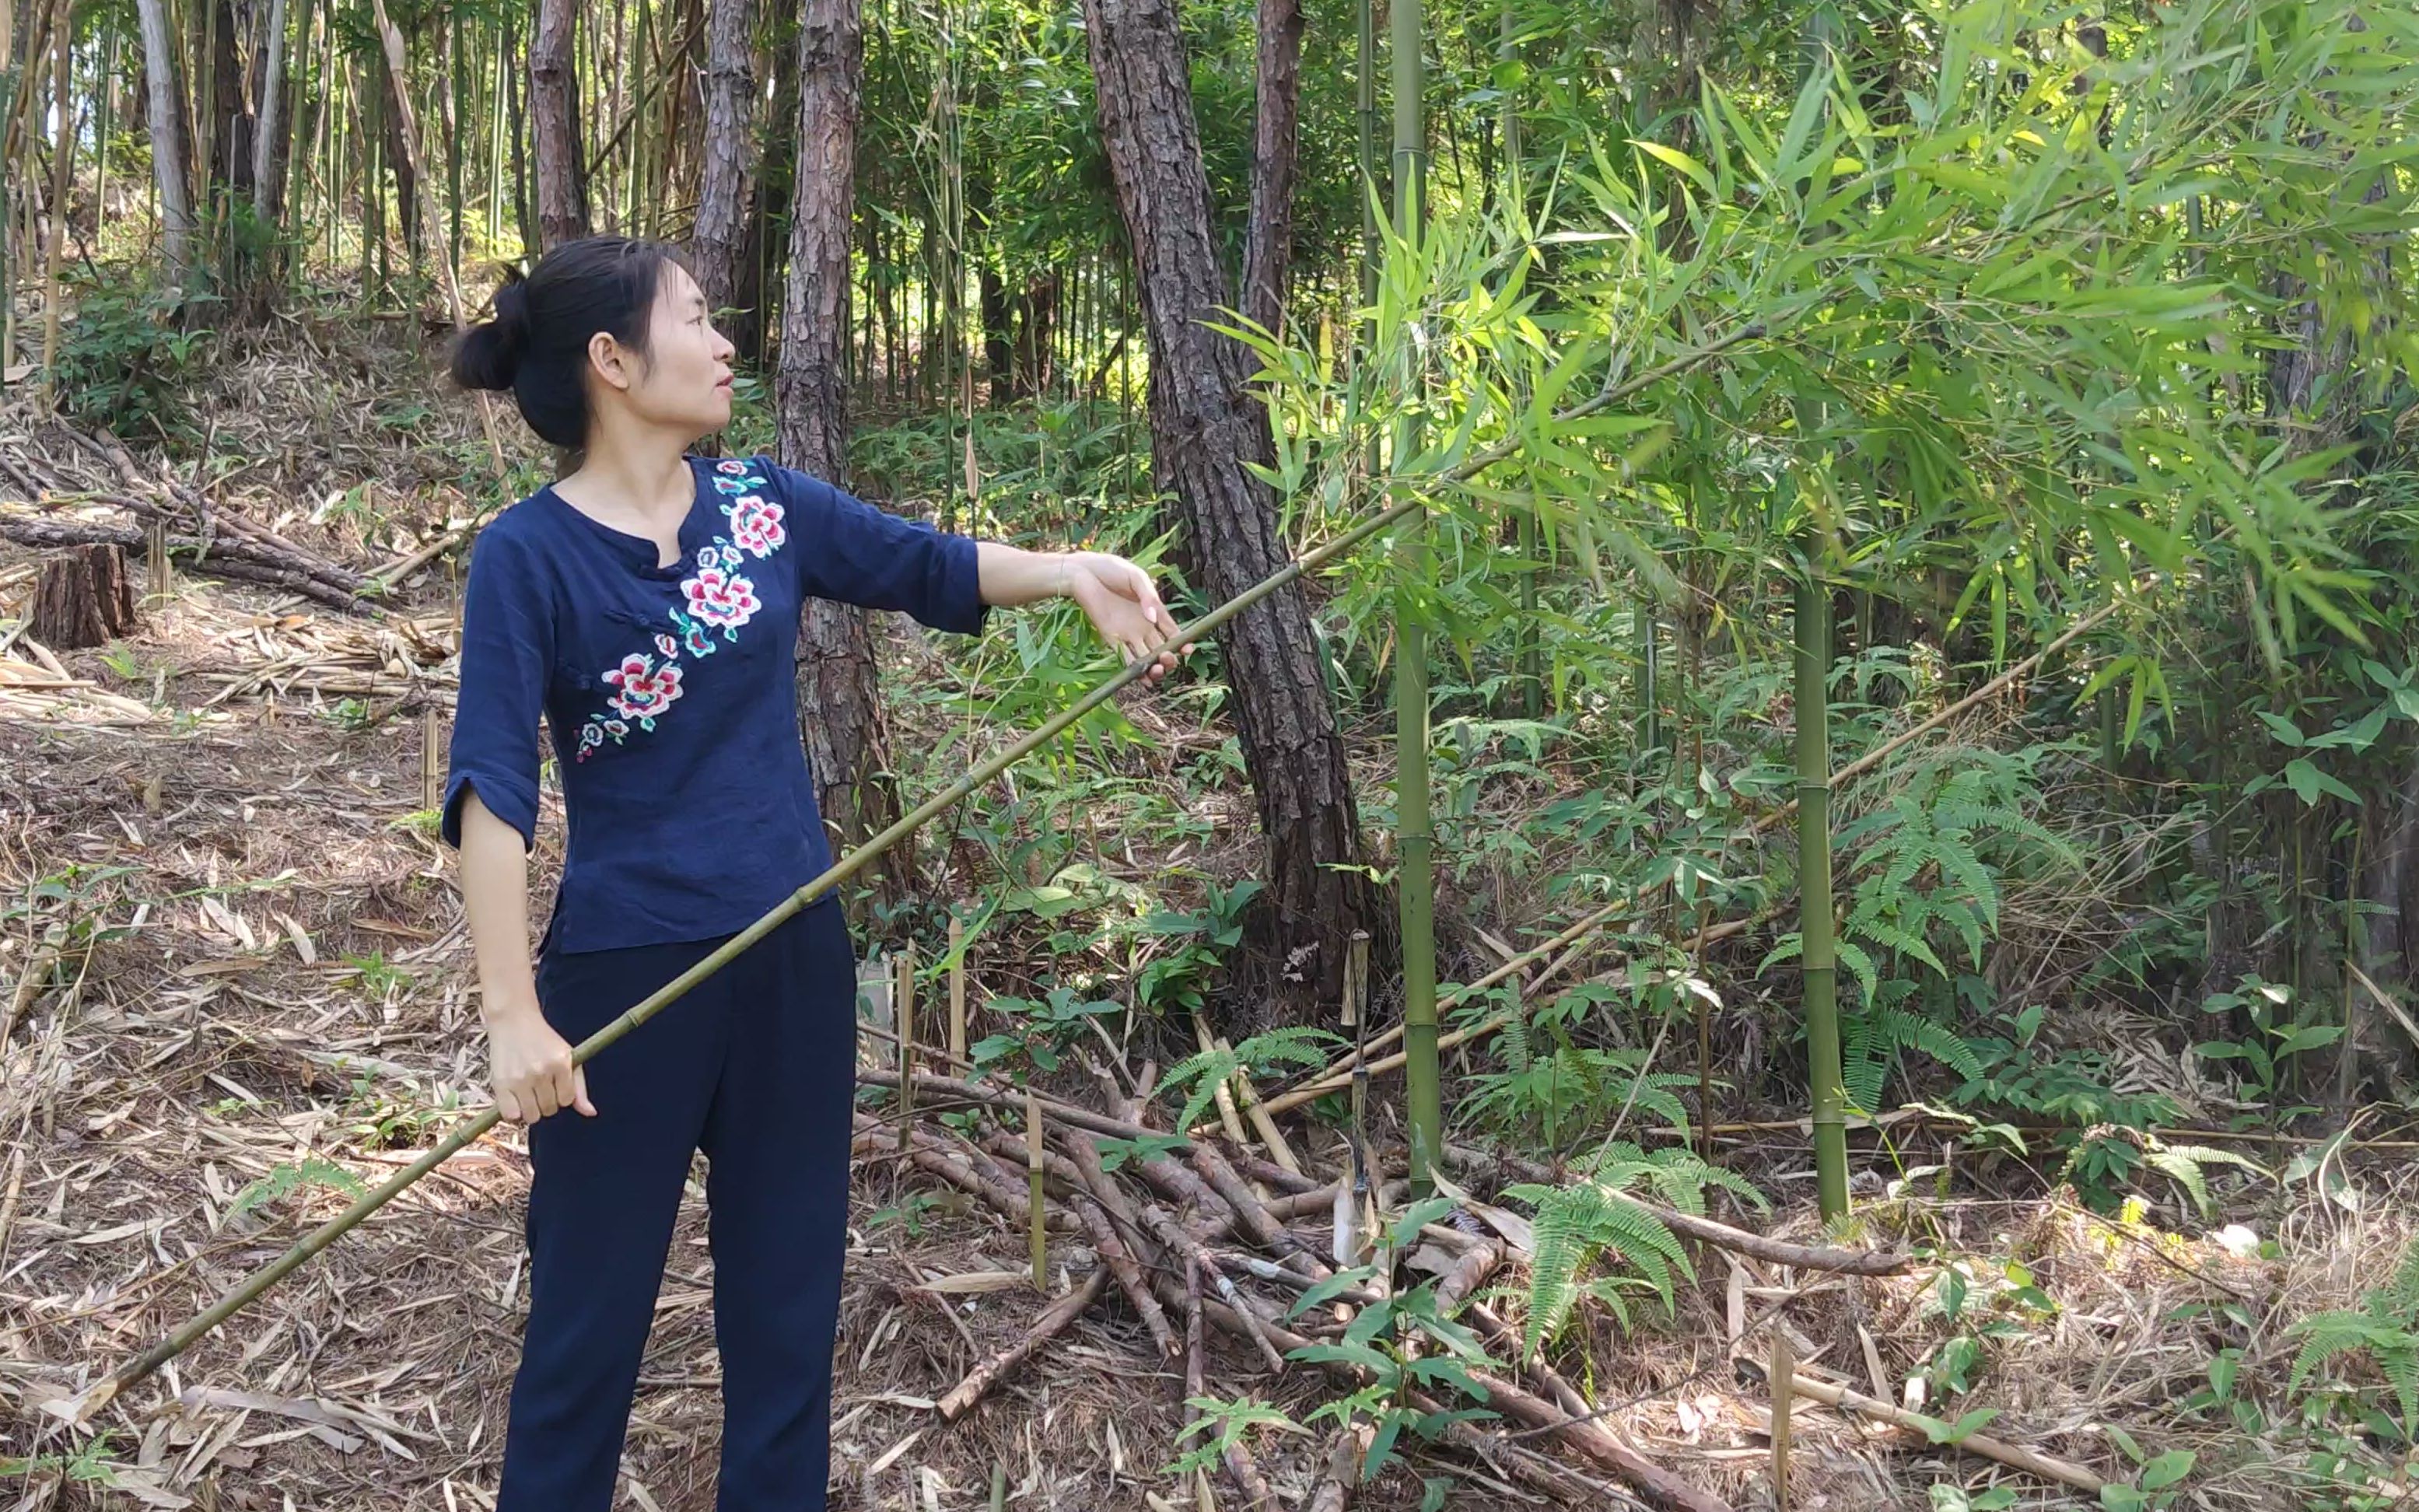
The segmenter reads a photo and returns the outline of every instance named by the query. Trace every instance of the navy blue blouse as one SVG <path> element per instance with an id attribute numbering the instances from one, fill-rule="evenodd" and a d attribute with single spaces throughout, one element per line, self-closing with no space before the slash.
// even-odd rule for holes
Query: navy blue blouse
<path id="1" fill-rule="evenodd" d="M 933 627 L 973 634 L 984 622 L 975 541 L 885 514 L 816 479 L 762 458 L 689 461 L 698 487 L 673 565 L 658 566 L 656 543 L 609 528 L 580 513 L 548 486 L 501 512 L 476 539 L 464 602 L 459 692 L 441 826 L 445 842 L 458 846 L 461 801 L 468 789 L 532 844 L 538 806 L 539 715 L 549 728 L 561 772 L 568 830 L 565 863 L 544 948 L 571 952 L 710 938 L 742 930 L 831 863 L 794 708 L 793 674 L 801 606 L 808 595 L 907 613 Z"/>

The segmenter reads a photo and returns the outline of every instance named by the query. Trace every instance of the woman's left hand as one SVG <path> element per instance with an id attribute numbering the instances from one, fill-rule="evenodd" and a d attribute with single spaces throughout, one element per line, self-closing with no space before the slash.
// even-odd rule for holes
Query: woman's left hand
<path id="1" fill-rule="evenodd" d="M 1082 608 L 1102 638 L 1130 664 L 1150 655 L 1152 648 L 1179 628 L 1174 618 L 1162 602 L 1148 573 L 1129 560 L 1108 553 L 1085 551 L 1067 556 L 1065 594 Z M 1163 678 L 1194 646 L 1189 644 L 1162 651 L 1147 675 L 1153 681 Z"/>

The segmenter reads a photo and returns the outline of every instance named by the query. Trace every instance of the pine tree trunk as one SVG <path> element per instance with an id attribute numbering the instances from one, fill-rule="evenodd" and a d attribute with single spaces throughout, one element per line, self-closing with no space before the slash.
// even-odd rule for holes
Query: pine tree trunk
<path id="1" fill-rule="evenodd" d="M 529 100 L 534 144 L 537 215 L 542 246 L 547 249 L 588 236 L 590 226 L 578 114 L 578 87 L 574 57 L 576 0 L 539 0 L 536 28 L 531 47 Z"/>
<path id="2" fill-rule="evenodd" d="M 186 175 L 182 107 L 177 96 L 177 51 L 167 24 L 166 0 L 136 0 L 145 55 L 146 120 L 163 234 L 163 251 L 171 282 L 181 288 L 193 270 L 193 206 Z"/>
<path id="3" fill-rule="evenodd" d="M 1257 0 L 1256 100 L 1250 208 L 1240 308 L 1249 319 L 1271 332 L 1279 332 L 1290 251 L 1303 19 L 1300 0 Z"/>
<path id="4" fill-rule="evenodd" d="M 113 544 L 76 546 L 43 561 L 31 612 L 30 635 L 56 651 L 98 647 L 130 631 L 136 624 L 135 598 L 122 547 Z"/>
<path id="5" fill-rule="evenodd" d="M 707 43 L 705 126 L 701 181 L 689 262 L 711 312 L 733 306 L 758 139 L 755 128 L 751 36 L 753 14 L 752 0 L 712 0 Z"/>
<path id="6" fill-rule="evenodd" d="M 1249 469 L 1274 456 L 1267 415 L 1245 388 L 1253 364 L 1241 346 L 1208 328 L 1228 303 L 1174 0 L 1086 0 L 1087 33 L 1104 144 L 1135 263 L 1150 357 L 1149 404 L 1155 469 L 1172 480 L 1183 519 L 1194 587 L 1211 603 L 1232 597 L 1287 561 L 1272 490 Z M 1269 851 L 1267 889 L 1256 902 L 1252 929 L 1276 971 L 1269 992 L 1297 1006 L 1337 993 L 1352 931 L 1376 925 L 1364 879 L 1347 869 L 1358 858 L 1358 819 L 1335 718 L 1328 703 L 1305 591 L 1297 582 L 1272 594 L 1217 632 L 1225 676 Z"/>
<path id="7" fill-rule="evenodd" d="M 855 134 L 861 100 L 862 36 L 859 0 L 805 0 L 798 37 L 799 100 L 789 267 L 776 389 L 781 460 L 843 488 L 847 486 L 847 353 L 854 218 Z M 897 817 L 897 798 L 885 780 L 871 626 L 867 612 L 852 606 L 811 599 L 803 611 L 796 686 L 799 712 L 825 825 L 840 845 L 864 839 Z"/>

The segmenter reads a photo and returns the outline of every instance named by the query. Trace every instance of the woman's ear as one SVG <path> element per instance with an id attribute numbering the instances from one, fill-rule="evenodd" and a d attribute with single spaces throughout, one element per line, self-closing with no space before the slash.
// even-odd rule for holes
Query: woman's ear
<path id="1" fill-rule="evenodd" d="M 587 347 L 592 368 L 604 382 L 618 390 L 628 391 L 637 378 L 630 362 L 631 355 L 610 332 L 600 331 L 593 334 Z"/>

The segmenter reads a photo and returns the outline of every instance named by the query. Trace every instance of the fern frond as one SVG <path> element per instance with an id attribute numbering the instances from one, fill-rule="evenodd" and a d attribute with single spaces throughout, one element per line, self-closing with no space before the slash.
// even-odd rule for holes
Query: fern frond
<path id="1" fill-rule="evenodd" d="M 2303 1342 L 2288 1373 L 2288 1391 L 2300 1392 L 2317 1370 L 2337 1355 L 2369 1348 L 2380 1332 L 2374 1320 L 2364 1314 L 2338 1310 L 2315 1314 L 2293 1324 L 2288 1333 L 2302 1335 Z"/>

